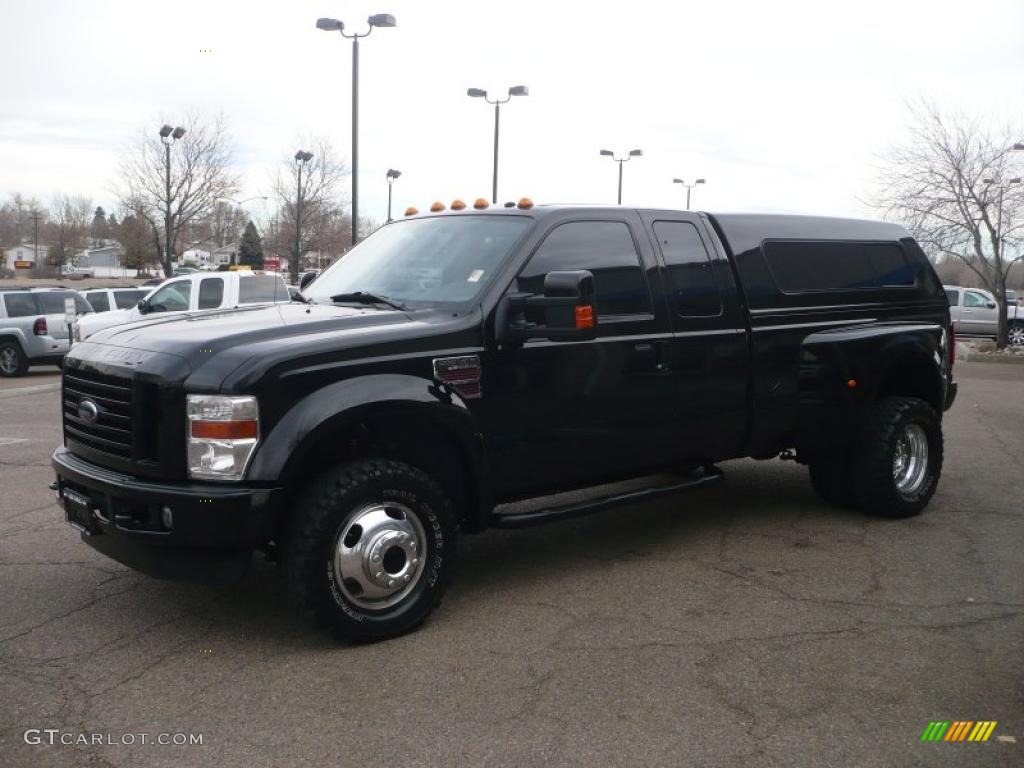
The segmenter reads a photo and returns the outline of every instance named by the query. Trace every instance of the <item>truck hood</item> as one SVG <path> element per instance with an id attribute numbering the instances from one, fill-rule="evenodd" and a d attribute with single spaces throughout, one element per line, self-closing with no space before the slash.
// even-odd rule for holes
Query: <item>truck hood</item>
<path id="1" fill-rule="evenodd" d="M 345 355 L 347 351 L 366 346 L 408 341 L 422 336 L 446 324 L 438 313 L 383 310 L 371 307 L 290 303 L 180 314 L 169 317 L 153 317 L 103 330 L 73 345 L 71 357 L 86 360 L 109 357 L 116 350 L 171 355 L 186 362 L 191 386 L 201 389 L 218 389 L 228 374 L 253 359 L 270 361 L 281 356 L 289 358 Z"/>

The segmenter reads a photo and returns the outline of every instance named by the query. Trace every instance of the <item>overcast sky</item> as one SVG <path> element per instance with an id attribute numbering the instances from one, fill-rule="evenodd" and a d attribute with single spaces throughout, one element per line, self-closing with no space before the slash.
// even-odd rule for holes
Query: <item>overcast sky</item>
<path id="1" fill-rule="evenodd" d="M 945 107 L 1024 123 L 1024 4 L 1023 0 L 804 2 L 529 0 L 506 2 L 271 0 L 174 0 L 0 0 L 0 196 L 18 191 L 47 200 L 57 191 L 84 194 L 109 210 L 117 207 L 111 191 L 118 155 L 138 131 L 173 122 L 188 108 L 225 113 L 235 140 L 235 156 L 244 178 L 243 197 L 269 193 L 268 174 L 282 158 L 294 153 L 302 134 L 324 135 L 345 158 L 350 148 L 351 42 L 313 27 L 318 16 L 333 16 L 359 28 L 370 13 L 393 13 L 399 27 L 375 31 L 361 46 L 361 215 L 385 216 L 387 167 L 404 172 L 395 187 L 395 208 L 490 195 L 493 109 L 464 95 L 468 86 L 501 92 L 510 85 L 527 84 L 531 94 L 502 108 L 500 199 L 529 195 L 538 202 L 615 202 L 616 166 L 598 150 L 645 151 L 625 167 L 625 204 L 682 206 L 683 192 L 671 178 L 708 179 L 694 194 L 694 208 L 867 215 L 876 152 L 905 135 L 907 100 L 927 96 Z"/>

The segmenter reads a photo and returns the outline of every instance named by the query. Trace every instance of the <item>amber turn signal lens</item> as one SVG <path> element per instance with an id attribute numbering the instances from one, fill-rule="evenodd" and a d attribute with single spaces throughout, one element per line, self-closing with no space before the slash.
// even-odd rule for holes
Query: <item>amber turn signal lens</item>
<path id="1" fill-rule="evenodd" d="M 438 200 L 431 205 L 430 210 L 432 212 L 439 212 L 445 210 L 445 205 Z"/>
<path id="2" fill-rule="evenodd" d="M 191 436 L 195 438 L 218 439 L 241 439 L 256 438 L 258 434 L 258 424 L 256 420 L 233 421 L 197 421 L 191 421 Z"/>
<path id="3" fill-rule="evenodd" d="M 460 199 L 457 199 L 452 202 L 450 206 L 451 210 L 462 210 L 466 208 L 466 203 Z"/>
<path id="4" fill-rule="evenodd" d="M 855 379 L 849 379 L 847 382 L 847 387 L 851 389 L 856 388 L 858 383 Z"/>
<path id="5" fill-rule="evenodd" d="M 523 209 L 529 209 L 533 207 L 534 203 L 530 198 L 524 197 L 518 201 L 518 208 Z"/>
<path id="6" fill-rule="evenodd" d="M 588 329 L 594 327 L 594 320 L 593 307 L 589 304 L 575 307 L 575 327 L 578 329 Z"/>
<path id="7" fill-rule="evenodd" d="M 418 209 L 414 207 L 408 207 L 403 214 L 406 216 L 414 216 L 419 213 Z"/>
<path id="8" fill-rule="evenodd" d="M 489 204 L 487 200 L 483 198 L 477 198 L 474 203 L 474 208 L 478 210 L 482 210 L 488 208 Z"/>

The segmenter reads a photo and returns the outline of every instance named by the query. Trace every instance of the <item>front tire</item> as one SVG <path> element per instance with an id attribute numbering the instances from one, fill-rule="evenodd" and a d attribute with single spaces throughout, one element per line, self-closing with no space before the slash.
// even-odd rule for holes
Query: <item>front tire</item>
<path id="1" fill-rule="evenodd" d="M 941 473 L 943 458 L 943 440 L 940 418 L 933 408 L 922 399 L 906 397 L 888 397 L 878 401 L 868 412 L 854 464 L 853 479 L 859 505 L 864 511 L 892 518 L 910 517 L 920 513 L 934 495 Z"/>
<path id="2" fill-rule="evenodd" d="M 285 546 L 284 561 L 290 588 L 297 599 L 323 623 L 332 627 L 338 639 L 368 643 L 400 635 L 417 627 L 438 604 L 450 580 L 454 563 L 457 528 L 453 506 L 437 483 L 419 469 L 400 462 L 384 460 L 364 460 L 332 468 L 313 481 L 294 509 Z"/>
<path id="3" fill-rule="evenodd" d="M 28 360 L 17 341 L 11 340 L 0 341 L 0 376 L 7 377 L 19 377 L 26 374 L 28 367 Z"/>

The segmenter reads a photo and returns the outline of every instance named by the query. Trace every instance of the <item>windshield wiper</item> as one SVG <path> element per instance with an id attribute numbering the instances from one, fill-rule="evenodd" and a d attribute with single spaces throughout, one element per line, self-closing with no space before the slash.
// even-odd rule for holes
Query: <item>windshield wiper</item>
<path id="1" fill-rule="evenodd" d="M 356 292 L 334 294 L 330 297 L 332 302 L 353 302 L 365 304 L 383 304 L 398 310 L 406 310 L 405 306 L 399 302 L 384 296 L 376 295 L 372 293 L 364 291 L 354 291 Z"/>

